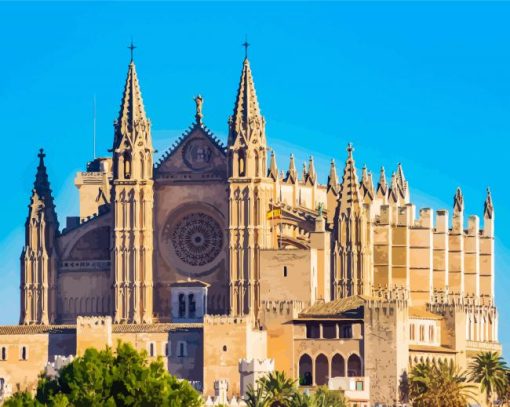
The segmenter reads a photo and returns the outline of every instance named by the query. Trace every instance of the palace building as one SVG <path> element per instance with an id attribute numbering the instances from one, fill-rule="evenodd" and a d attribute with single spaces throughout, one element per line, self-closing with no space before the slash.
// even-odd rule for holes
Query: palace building
<path id="1" fill-rule="evenodd" d="M 170 373 L 191 381 L 211 405 L 218 397 L 239 399 L 257 378 L 273 369 L 281 370 L 311 391 L 320 384 L 344 391 L 353 406 L 388 405 L 406 401 L 405 382 L 409 369 L 419 361 L 453 360 L 463 368 L 479 350 L 502 350 L 498 340 L 498 315 L 494 301 L 494 208 L 489 190 L 480 203 L 481 216 L 465 216 L 462 190 L 455 191 L 452 210 L 416 209 L 411 200 L 411 189 L 400 163 L 389 177 L 382 167 L 378 174 L 356 167 L 353 145 L 349 144 L 338 167 L 332 160 L 326 185 L 320 184 L 313 158 L 299 172 L 292 155 L 286 170 L 279 169 L 256 94 L 250 61 L 244 58 L 225 145 L 203 124 L 202 97 L 196 96 L 196 115 L 189 129 L 155 163 L 150 121 L 146 113 L 134 60 L 130 62 L 112 140 L 111 156 L 92 160 L 75 178 L 80 204 L 79 216 L 67 218 L 65 226 L 58 218 L 47 172 L 44 153 L 41 149 L 25 225 L 25 243 L 21 251 L 20 325 L 0 327 L 0 394 L 34 388 L 39 373 L 50 364 L 68 356 L 82 354 L 87 347 L 115 347 L 120 339 L 148 352 L 149 357 L 162 357 Z"/>

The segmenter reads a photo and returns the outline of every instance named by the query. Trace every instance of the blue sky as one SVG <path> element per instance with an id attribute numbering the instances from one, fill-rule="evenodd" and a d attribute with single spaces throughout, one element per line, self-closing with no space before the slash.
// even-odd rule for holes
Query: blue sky
<path id="1" fill-rule="evenodd" d="M 500 335 L 507 352 L 510 347 L 510 306 L 505 298 L 510 289 L 510 193 L 507 183 L 510 119 L 510 3 L 415 2 L 373 3 L 211 3 L 0 3 L 0 107 L 4 192 L 0 204 L 0 324 L 16 323 L 19 311 L 19 257 L 23 241 L 23 227 L 39 149 L 44 146 L 61 225 L 67 216 L 78 214 L 74 175 L 92 158 L 93 98 L 97 100 L 97 154 L 106 155 L 113 139 L 113 121 L 117 114 L 130 55 L 127 46 L 132 36 L 137 46 L 135 57 L 146 108 L 153 125 L 154 145 L 163 152 L 193 120 L 194 108 L 193 96 L 200 92 L 204 98 L 204 122 L 225 141 L 228 117 L 231 112 L 242 63 L 244 35 L 248 33 L 251 62 L 261 107 L 266 118 L 268 142 L 275 149 L 280 167 L 287 168 L 289 152 L 294 152 L 300 163 L 313 153 L 321 181 L 325 182 L 330 158 L 344 163 L 346 142 L 353 141 L 358 168 L 365 164 L 376 173 L 382 164 L 389 174 L 401 161 L 411 188 L 411 197 L 417 207 L 452 208 L 452 198 L 457 186 L 463 187 L 467 214 L 482 215 L 486 186 L 491 186 L 496 212 L 496 292 L 500 313 Z"/>

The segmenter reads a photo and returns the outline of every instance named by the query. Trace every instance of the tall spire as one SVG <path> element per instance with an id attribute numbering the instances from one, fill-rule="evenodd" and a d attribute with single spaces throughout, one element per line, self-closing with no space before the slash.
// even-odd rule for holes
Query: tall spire
<path id="1" fill-rule="evenodd" d="M 114 149 L 118 148 L 124 137 L 128 138 L 130 144 L 134 144 L 135 139 L 141 136 L 146 137 L 149 129 L 150 124 L 145 112 L 143 101 L 136 70 L 135 64 L 132 59 L 129 65 L 118 118 L 115 122 L 115 130 Z"/>
<path id="2" fill-rule="evenodd" d="M 491 193 L 489 187 L 487 187 L 487 195 L 484 204 L 484 217 L 490 219 L 492 219 L 494 215 L 494 210 L 492 198 Z"/>
<path id="3" fill-rule="evenodd" d="M 54 201 L 44 160 L 45 156 L 44 150 L 41 148 L 38 154 L 39 162 L 36 173 L 35 178 L 33 190 L 33 194 L 37 194 L 38 198 L 43 200 L 45 209 L 52 216 L 58 230 L 58 223 L 56 214 Z"/>
<path id="4" fill-rule="evenodd" d="M 361 200 L 359 193 L 357 173 L 353 156 L 354 148 L 350 142 L 347 147 L 348 157 L 345 166 L 340 188 L 339 203 L 341 213 L 346 213 L 348 209 L 354 210 L 359 209 Z"/>
<path id="5" fill-rule="evenodd" d="M 396 176 L 396 180 L 398 188 L 398 191 L 402 199 L 407 202 L 408 200 L 408 183 L 404 175 L 403 168 L 400 162 L 397 166 Z"/>
<path id="6" fill-rule="evenodd" d="M 460 188 L 461 187 L 458 187 L 454 196 L 454 203 L 453 205 L 454 209 L 454 213 L 461 212 L 463 212 L 464 208 L 464 201 L 462 192 Z"/>
<path id="7" fill-rule="evenodd" d="M 297 181 L 297 171 L 293 154 L 290 155 L 289 168 L 285 178 L 285 182 L 292 183 L 296 183 Z"/>
<path id="8" fill-rule="evenodd" d="M 278 172 L 275 154 L 273 150 L 271 153 L 270 166 L 268 173 L 268 177 L 272 178 L 275 182 L 278 178 Z"/>
<path id="9" fill-rule="evenodd" d="M 243 66 L 235 103 L 233 114 L 229 120 L 229 145 L 233 145 L 239 137 L 242 137 L 244 144 L 256 137 L 261 138 L 260 143 L 265 144 L 265 134 L 264 130 L 265 122 L 260 110 L 249 60 L 246 56 L 243 62 Z"/>

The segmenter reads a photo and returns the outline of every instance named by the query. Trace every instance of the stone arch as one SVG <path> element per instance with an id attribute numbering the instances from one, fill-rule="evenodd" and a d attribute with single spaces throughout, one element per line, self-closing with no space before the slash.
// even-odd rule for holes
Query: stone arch
<path id="1" fill-rule="evenodd" d="M 300 357 L 299 362 L 299 384 L 305 386 L 310 386 L 313 384 L 312 375 L 313 371 L 312 364 L 312 359 L 309 355 L 305 353 Z"/>
<path id="2" fill-rule="evenodd" d="M 362 362 L 360 357 L 356 354 L 352 354 L 349 356 L 348 363 L 347 371 L 349 377 L 355 377 L 362 376 Z"/>
<path id="3" fill-rule="evenodd" d="M 333 357 L 331 363 L 331 377 L 345 377 L 345 360 L 342 355 L 341 355 L 337 353 Z"/>
<path id="4" fill-rule="evenodd" d="M 315 362 L 315 384 L 319 386 L 326 385 L 329 377 L 329 364 L 328 359 L 325 355 L 321 353 L 316 357 Z"/>

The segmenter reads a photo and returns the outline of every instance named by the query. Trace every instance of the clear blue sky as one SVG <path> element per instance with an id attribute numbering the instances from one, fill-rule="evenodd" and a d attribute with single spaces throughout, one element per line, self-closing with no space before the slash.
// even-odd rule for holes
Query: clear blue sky
<path id="1" fill-rule="evenodd" d="M 225 141 L 228 116 L 231 112 L 241 68 L 245 32 L 251 41 L 250 56 L 260 103 L 267 122 L 268 143 L 276 150 L 280 167 L 287 167 L 289 152 L 294 152 L 300 163 L 311 153 L 315 156 L 321 181 L 325 182 L 330 158 L 344 163 L 346 142 L 353 141 L 358 169 L 365 163 L 375 172 L 383 164 L 389 174 L 401 161 L 411 186 L 411 197 L 417 207 L 450 208 L 457 185 L 463 188 L 467 214 L 482 215 L 486 186 L 492 188 L 496 214 L 496 291 L 500 312 L 500 336 L 510 355 L 510 305 L 506 300 L 510 287 L 510 193 L 508 179 L 510 121 L 510 3 L 439 2 L 421 3 L 210 3 L 37 3 L 0 3 L 0 107 L 4 193 L 0 202 L 0 323 L 16 323 L 19 311 L 19 258 L 23 241 L 23 227 L 36 166 L 38 148 L 44 146 L 61 225 L 67 216 L 79 214 L 73 176 L 92 158 L 93 98 L 96 94 L 98 154 L 105 155 L 110 146 L 129 59 L 128 44 L 132 35 L 137 46 L 135 57 L 147 111 L 152 121 L 155 147 L 163 151 L 192 122 L 194 113 L 193 95 L 200 93 L 204 96 L 205 123 Z"/>

